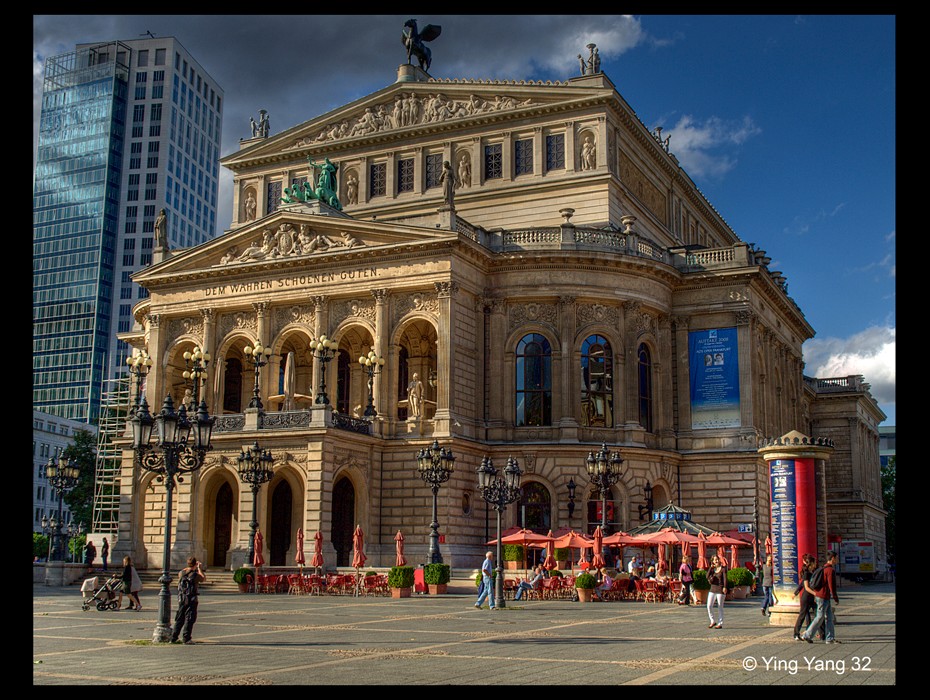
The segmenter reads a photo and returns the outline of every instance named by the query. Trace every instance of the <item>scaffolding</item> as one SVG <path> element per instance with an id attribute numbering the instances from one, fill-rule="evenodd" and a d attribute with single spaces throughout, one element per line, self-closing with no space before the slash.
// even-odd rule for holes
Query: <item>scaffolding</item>
<path id="1" fill-rule="evenodd" d="M 107 380 L 101 402 L 96 458 L 92 532 L 102 535 L 117 536 L 119 521 L 119 482 L 122 458 L 122 449 L 114 444 L 115 439 L 123 435 L 132 408 L 130 378 L 127 374 L 118 378 Z"/>

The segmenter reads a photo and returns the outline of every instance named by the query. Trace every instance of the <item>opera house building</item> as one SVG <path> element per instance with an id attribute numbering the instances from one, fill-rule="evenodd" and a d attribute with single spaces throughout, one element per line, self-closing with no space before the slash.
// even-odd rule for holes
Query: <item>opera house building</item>
<path id="1" fill-rule="evenodd" d="M 409 63 L 386 88 L 279 133 L 253 135 L 220 162 L 234 174 L 234 208 L 230 229 L 213 240 L 179 251 L 156 246 L 155 262 L 132 278 L 150 294 L 134 308 L 135 328 L 119 336 L 152 366 L 139 385 L 154 416 L 169 397 L 175 410 L 196 394 L 216 419 L 205 463 L 174 489 L 173 565 L 193 554 L 212 567 L 230 569 L 245 563 L 253 512 L 263 535 L 266 566 L 294 567 L 298 528 L 305 532 L 308 563 L 315 533 L 322 532 L 326 567 L 351 565 L 353 529 L 362 527 L 369 566 L 392 566 L 398 530 L 411 563 L 426 561 L 433 517 L 433 489 L 420 475 L 417 457 L 435 445 L 454 456 L 454 469 L 435 494 L 442 560 L 456 568 L 477 568 L 495 531 L 497 515 L 478 489 L 478 469 L 489 459 L 502 474 L 509 459 L 522 470 L 521 495 L 503 511 L 503 527 L 591 532 L 604 518 L 610 532 L 633 530 L 670 503 L 716 531 L 755 531 L 762 539 L 773 531 L 771 466 L 765 450 L 789 433 L 826 446 L 815 473 L 817 546 L 856 539 L 871 540 L 884 558 L 884 520 L 879 473 L 878 424 L 885 418 L 861 377 L 805 377 L 801 345 L 815 333 L 763 250 L 740 237 L 688 177 L 662 133 L 643 124 L 604 72 L 594 71 L 563 81 L 436 79 Z M 166 488 L 134 458 L 127 433 L 120 474 L 119 553 L 157 569 L 163 556 Z M 272 456 L 272 479 L 254 491 L 238 475 L 240 453 L 256 444 Z M 605 446 L 619 475 L 603 495 L 589 473 L 587 461 Z M 190 375 L 190 355 L 197 350 L 210 354 L 205 373 Z"/>

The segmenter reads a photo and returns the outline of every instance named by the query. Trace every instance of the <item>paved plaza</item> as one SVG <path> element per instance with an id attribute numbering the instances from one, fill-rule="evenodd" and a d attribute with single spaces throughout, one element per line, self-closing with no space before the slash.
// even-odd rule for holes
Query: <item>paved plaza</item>
<path id="1" fill-rule="evenodd" d="M 142 593 L 143 612 L 82 610 L 79 587 L 33 586 L 33 681 L 35 685 L 426 685 L 430 684 L 555 686 L 645 684 L 680 685 L 890 685 L 896 682 L 895 588 L 891 583 L 842 587 L 836 634 L 843 644 L 793 642 L 791 628 L 772 627 L 760 612 L 760 598 L 726 602 L 724 629 L 710 630 L 704 608 L 627 601 L 583 604 L 567 601 L 507 601 L 506 610 L 476 609 L 466 581 L 455 581 L 450 595 L 395 599 L 380 597 L 261 595 L 206 590 L 201 598 L 193 645 L 152 644 L 151 640 L 157 614 L 157 590 L 149 588 Z"/>

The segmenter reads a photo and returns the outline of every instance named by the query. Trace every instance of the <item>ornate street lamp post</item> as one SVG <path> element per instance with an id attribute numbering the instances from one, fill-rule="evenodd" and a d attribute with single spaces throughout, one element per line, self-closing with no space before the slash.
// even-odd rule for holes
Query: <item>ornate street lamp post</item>
<path id="1" fill-rule="evenodd" d="M 73 538 L 83 533 L 84 529 L 83 521 L 76 528 L 74 525 L 73 520 L 69 520 L 67 531 L 68 535 L 68 547 L 70 554 L 71 563 L 74 563 L 74 556 L 75 554 L 73 546 Z"/>
<path id="2" fill-rule="evenodd" d="M 253 348 L 246 347 L 245 352 L 246 356 L 250 358 L 254 366 L 255 378 L 253 396 L 247 408 L 252 408 L 263 409 L 263 405 L 260 398 L 259 379 L 260 381 L 260 369 L 267 364 L 272 353 L 271 349 L 263 347 L 260 340 L 256 340 Z"/>
<path id="3" fill-rule="evenodd" d="M 455 458 L 451 450 L 439 446 L 435 439 L 431 447 L 422 449 L 416 455 L 417 465 L 420 478 L 431 486 L 433 498 L 432 505 L 432 521 L 430 525 L 431 532 L 429 538 L 429 563 L 444 563 L 439 547 L 439 528 L 437 506 L 437 498 L 440 485 L 449 480 L 454 469 Z"/>
<path id="4" fill-rule="evenodd" d="M 609 535 L 607 521 L 607 499 L 611 492 L 611 488 L 620 478 L 623 461 L 618 452 L 610 453 L 603 443 L 601 448 L 596 455 L 590 451 L 586 461 L 587 470 L 592 483 L 599 489 L 601 497 L 601 530 L 604 535 Z M 604 545 L 602 555 L 606 560 L 609 555 L 609 548 Z"/>
<path id="5" fill-rule="evenodd" d="M 385 360 L 372 350 L 365 356 L 361 356 L 358 361 L 368 376 L 367 384 L 368 390 L 368 404 L 364 412 L 364 417 L 372 420 L 378 415 L 373 404 L 373 380 L 374 376 L 381 373 Z"/>
<path id="6" fill-rule="evenodd" d="M 252 491 L 253 501 L 252 519 L 250 523 L 250 530 L 248 552 L 248 565 L 253 565 L 255 552 L 254 545 L 255 537 L 258 526 L 257 505 L 257 496 L 262 485 L 270 481 L 273 476 L 273 460 L 270 450 L 262 450 L 256 440 L 247 453 L 241 450 L 238 460 L 238 473 L 242 482 L 250 485 Z"/>
<path id="7" fill-rule="evenodd" d="M 477 471 L 478 477 L 478 486 L 483 498 L 497 512 L 497 536 L 496 555 L 497 565 L 495 583 L 495 606 L 502 608 L 506 607 L 503 592 L 503 576 L 501 530 L 501 516 L 507 505 L 517 500 L 521 495 L 521 480 L 523 472 L 514 458 L 509 457 L 503 474 L 499 474 L 493 463 L 491 458 L 485 457 Z"/>
<path id="8" fill-rule="evenodd" d="M 143 383 L 153 363 L 153 361 L 143 349 L 137 356 L 128 356 L 126 359 L 129 373 L 135 378 L 135 397 L 134 412 L 138 410 L 142 396 L 143 387 Z"/>
<path id="9" fill-rule="evenodd" d="M 63 496 L 66 491 L 70 491 L 76 486 L 80 472 L 79 468 L 70 464 L 68 457 L 60 456 L 56 462 L 51 456 L 45 467 L 45 475 L 50 485 L 57 495 L 58 501 L 57 519 L 54 515 L 47 522 L 44 516 L 42 520 L 43 532 L 47 529 L 50 533 L 51 541 L 49 561 L 63 561 L 63 555 L 61 542 L 62 538 L 63 514 Z"/>
<path id="10" fill-rule="evenodd" d="M 183 373 L 184 379 L 191 382 L 192 396 L 192 403 L 188 407 L 188 411 L 195 411 L 200 400 L 200 389 L 204 379 L 211 356 L 209 352 L 202 351 L 199 347 L 195 347 L 193 351 L 187 351 L 182 354 L 186 364 L 186 369 Z"/>
<path id="11" fill-rule="evenodd" d="M 153 642 L 168 642 L 171 636 L 171 597 L 170 588 L 172 501 L 175 482 L 183 482 L 183 474 L 194 472 L 202 466 L 207 451 L 212 450 L 211 437 L 215 418 L 209 416 L 205 400 L 201 401 L 193 422 L 188 419 L 186 408 L 183 404 L 176 413 L 169 394 L 165 399 L 162 410 L 153 418 L 149 412 L 147 402 L 143 395 L 138 411 L 130 421 L 133 438 L 132 446 L 138 463 L 146 470 L 157 474 L 157 480 L 164 481 L 166 489 L 163 566 L 160 578 L 159 613 L 153 636 Z M 154 426 L 156 435 L 156 445 L 150 444 Z"/>
<path id="12" fill-rule="evenodd" d="M 320 361 L 320 381 L 319 390 L 315 400 L 315 404 L 327 405 L 330 403 L 326 391 L 325 377 L 326 369 L 326 364 L 333 359 L 338 348 L 338 342 L 328 338 L 325 334 L 318 339 L 311 339 L 309 344 L 314 357 Z"/>
<path id="13" fill-rule="evenodd" d="M 573 515 L 576 506 L 575 501 L 576 484 L 571 476 L 567 486 L 569 499 L 568 502 L 568 507 L 569 519 L 571 519 Z"/>
<path id="14" fill-rule="evenodd" d="M 652 494 L 653 494 L 653 488 L 648 479 L 644 488 L 644 503 L 639 505 L 638 506 L 639 516 L 640 520 L 644 520 L 644 513 L 648 515 L 651 519 L 654 506 Z"/>

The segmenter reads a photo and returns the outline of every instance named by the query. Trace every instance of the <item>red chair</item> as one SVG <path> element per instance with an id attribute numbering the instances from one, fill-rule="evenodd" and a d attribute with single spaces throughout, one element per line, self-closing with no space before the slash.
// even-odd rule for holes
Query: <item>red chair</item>
<path id="1" fill-rule="evenodd" d="M 517 582 L 513 579 L 509 579 L 505 578 L 503 588 L 504 599 L 513 599 L 517 586 Z"/>
<path id="2" fill-rule="evenodd" d="M 636 600 L 645 600 L 645 594 L 643 586 L 643 579 L 636 579 L 633 581 L 635 590 L 635 596 L 634 596 Z"/>
<path id="3" fill-rule="evenodd" d="M 325 580 L 320 576 L 315 574 L 304 577 L 306 587 L 309 593 L 321 595 L 325 592 L 326 588 Z"/>
<path id="4" fill-rule="evenodd" d="M 299 574 L 291 574 L 287 576 L 288 592 L 289 595 L 300 595 L 304 592 L 303 587 L 303 577 Z"/>
<path id="5" fill-rule="evenodd" d="M 644 601 L 658 602 L 658 588 L 655 581 L 651 579 L 642 580 L 642 589 Z"/>
<path id="6" fill-rule="evenodd" d="M 682 588 L 682 581 L 675 579 L 669 582 L 668 591 L 668 602 L 674 602 L 680 597 Z"/>

